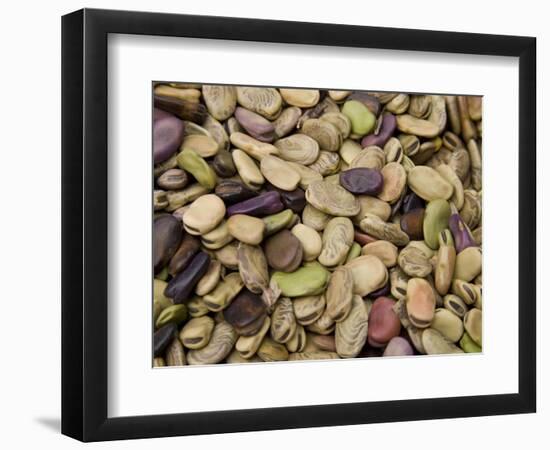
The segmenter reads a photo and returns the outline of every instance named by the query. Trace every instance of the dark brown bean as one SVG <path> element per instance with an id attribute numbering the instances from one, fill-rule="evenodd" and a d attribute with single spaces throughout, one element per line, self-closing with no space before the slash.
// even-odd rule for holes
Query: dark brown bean
<path id="1" fill-rule="evenodd" d="M 270 191 L 276 191 L 280 194 L 282 202 L 286 208 L 290 209 L 297 214 L 301 214 L 306 205 L 305 193 L 303 189 L 299 188 L 299 187 L 292 191 L 287 191 L 281 190 L 270 184 L 266 187 Z"/>
<path id="2" fill-rule="evenodd" d="M 236 168 L 234 164 L 233 159 L 230 152 L 226 150 L 219 150 L 212 162 L 212 167 L 218 176 L 223 178 L 232 176 L 236 174 Z"/>
<path id="3" fill-rule="evenodd" d="M 244 288 L 233 300 L 229 306 L 223 311 L 223 315 L 226 321 L 234 327 L 238 334 L 245 336 L 249 336 L 255 334 L 262 326 L 266 316 L 266 306 L 260 296 L 257 295 Z"/>
<path id="4" fill-rule="evenodd" d="M 172 341 L 176 333 L 177 327 L 174 323 L 170 323 L 160 328 L 155 332 L 153 337 L 154 357 L 162 356 L 164 351 L 167 347 Z"/>
<path id="5" fill-rule="evenodd" d="M 181 169 L 173 168 L 175 169 L 170 169 L 163 173 L 157 180 L 157 185 L 161 188 L 167 190 L 174 190 L 183 189 L 188 183 L 189 177 L 185 171 Z"/>
<path id="6" fill-rule="evenodd" d="M 425 210 L 422 208 L 417 208 L 406 213 L 401 216 L 400 226 L 403 231 L 408 235 L 411 240 L 422 240 L 424 237 L 423 230 L 423 226 Z"/>
<path id="7" fill-rule="evenodd" d="M 200 249 L 200 240 L 196 237 L 189 234 L 185 233 L 178 249 L 170 261 L 168 268 L 169 273 L 174 276 L 186 268 L 193 257 Z"/>
<path id="8" fill-rule="evenodd" d="M 161 271 L 175 253 L 179 246 L 182 238 L 182 223 L 171 215 L 166 214 L 158 217 L 154 220 L 153 227 L 153 261 L 155 274 Z"/>
<path id="9" fill-rule="evenodd" d="M 276 270 L 286 272 L 292 272 L 300 266 L 303 258 L 303 249 L 301 244 L 297 237 L 288 230 L 285 229 L 268 238 L 265 245 L 265 253 L 269 266 Z"/>
<path id="10" fill-rule="evenodd" d="M 249 199 L 257 196 L 257 193 L 243 184 L 237 181 L 231 180 L 221 180 L 215 189 L 215 194 L 223 200 L 226 205 L 232 205 Z"/>

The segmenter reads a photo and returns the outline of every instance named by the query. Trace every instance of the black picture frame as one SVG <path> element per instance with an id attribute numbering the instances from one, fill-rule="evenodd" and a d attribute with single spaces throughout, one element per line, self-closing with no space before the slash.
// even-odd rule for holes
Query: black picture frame
<path id="1" fill-rule="evenodd" d="M 83 441 L 92 441 L 342 425 L 536 412 L 536 38 L 530 37 L 478 34 L 233 18 L 84 9 L 62 17 L 62 433 Z M 107 36 L 111 33 L 284 43 L 471 54 L 519 57 L 519 289 L 517 293 L 519 309 L 519 393 L 509 394 L 307 406 L 109 418 L 107 414 L 107 249 Z"/>

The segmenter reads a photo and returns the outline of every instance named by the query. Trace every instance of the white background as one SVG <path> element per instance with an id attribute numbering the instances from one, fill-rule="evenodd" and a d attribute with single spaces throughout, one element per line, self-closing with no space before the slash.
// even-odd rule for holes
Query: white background
<path id="1" fill-rule="evenodd" d="M 2 310 L 0 332 L 3 357 L 0 388 L 1 433 L 0 442 L 4 448 L 73 448 L 82 445 L 59 435 L 60 357 L 60 15 L 83 6 L 146 10 L 153 8 L 158 11 L 316 21 L 463 31 L 534 35 L 538 37 L 539 204 L 539 228 L 548 227 L 548 207 L 544 208 L 542 198 L 547 198 L 550 182 L 542 178 L 542 168 L 550 164 L 550 157 L 541 150 L 550 143 L 543 133 L 543 107 L 550 105 L 549 91 L 543 89 L 550 83 L 550 33 L 547 29 L 547 12 L 542 9 L 543 2 L 525 1 L 518 3 L 464 1 L 452 8 L 445 8 L 441 2 L 377 2 L 359 3 L 355 1 L 315 2 L 278 1 L 273 3 L 251 1 L 170 2 L 159 0 L 153 3 L 139 0 L 102 2 L 90 0 L 86 3 L 64 1 L 51 4 L 21 1 L 4 6 L 0 20 L 2 55 L 2 147 L 3 160 L 0 192 L 3 209 L 1 226 L 2 272 Z M 349 445 L 419 448 L 462 448 L 466 445 L 506 448 L 522 447 L 543 448 L 548 446 L 547 425 L 550 419 L 550 398 L 547 386 L 539 383 L 539 414 L 531 415 L 403 423 L 183 438 L 100 444 L 93 446 L 101 448 L 149 448 L 154 445 L 169 448 L 192 446 L 203 448 L 272 448 L 310 446 L 321 448 Z M 550 307 L 542 301 L 546 294 L 539 281 L 539 380 L 548 379 L 550 361 L 546 345 L 550 336 L 549 328 L 543 329 L 542 318 L 548 316 Z M 549 238 L 539 234 L 539 278 L 549 269 L 540 257 L 549 246 Z"/>
<path id="2" fill-rule="evenodd" d="M 227 42 L 140 36 L 112 36 L 109 45 L 109 236 L 109 416 L 119 416 L 357 402 L 506 393 L 517 393 L 517 297 L 508 294 L 517 291 L 517 166 L 517 108 L 507 112 L 508 105 L 518 103 L 518 67 L 516 58 L 439 54 L 255 43 Z M 149 242 L 151 234 L 151 208 L 149 179 L 151 171 L 150 80 L 180 80 L 183 75 L 187 81 L 238 83 L 283 86 L 309 86 L 339 88 L 473 94 L 482 93 L 484 117 L 483 143 L 485 150 L 483 175 L 484 251 L 484 341 L 483 355 L 456 355 L 402 359 L 379 358 L 316 362 L 174 368 L 151 371 L 149 351 L 151 339 L 151 246 L 135 244 Z M 221 378 L 230 386 L 222 395 L 205 396 L 200 386 L 217 386 Z M 246 65 L 246 69 L 220 74 L 218 68 L 231 66 L 235 61 Z M 342 63 L 350 67 L 344 77 L 338 67 Z M 502 272 L 510 273 L 506 283 L 502 283 Z M 510 191 L 506 197 L 501 195 L 502 185 Z M 182 383 L 197 389 L 181 389 Z M 128 161 L 132 161 L 131 170 L 126 170 Z M 475 373 L 476 383 L 468 382 Z M 292 71 L 285 70 L 291 60 Z M 446 381 L 434 384 L 434 378 Z M 371 67 L 384 67 L 375 72 Z"/>

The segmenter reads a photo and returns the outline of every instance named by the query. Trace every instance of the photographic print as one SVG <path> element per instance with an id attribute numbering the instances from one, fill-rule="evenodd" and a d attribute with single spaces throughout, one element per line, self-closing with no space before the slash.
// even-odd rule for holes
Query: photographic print
<path id="1" fill-rule="evenodd" d="M 482 97 L 420 93 L 337 90 L 199 84 L 179 82 L 154 82 L 152 87 L 153 229 L 153 316 L 152 333 L 153 367 L 450 354 L 478 353 L 482 351 Z"/>

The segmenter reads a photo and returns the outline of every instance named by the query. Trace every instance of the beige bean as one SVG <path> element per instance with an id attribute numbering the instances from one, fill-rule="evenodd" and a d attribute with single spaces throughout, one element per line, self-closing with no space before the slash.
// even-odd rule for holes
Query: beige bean
<path id="1" fill-rule="evenodd" d="M 219 260 L 223 266 L 231 270 L 238 270 L 238 241 L 233 241 L 218 250 L 214 251 L 215 258 Z"/>
<path id="2" fill-rule="evenodd" d="M 335 217 L 328 222 L 322 236 L 322 250 L 317 260 L 326 267 L 332 267 L 338 265 L 344 261 L 353 242 L 354 238 L 354 228 L 350 219 L 346 217 Z"/>
<path id="3" fill-rule="evenodd" d="M 236 93 L 236 88 L 232 86 L 203 85 L 202 90 L 204 100 L 210 114 L 216 119 L 221 121 L 225 120 L 232 115 L 235 109 L 237 100 Z"/>
<path id="4" fill-rule="evenodd" d="M 340 357 L 347 358 L 352 358 L 357 356 L 365 344 L 367 338 L 368 324 L 368 314 L 360 295 L 353 296 L 351 310 L 345 319 L 336 323 L 335 339 L 336 351 Z"/>
<path id="5" fill-rule="evenodd" d="M 242 357 L 240 353 L 235 349 L 229 354 L 225 360 L 226 364 L 233 364 L 262 363 L 263 361 L 256 355 L 255 355 L 248 359 Z"/>
<path id="6" fill-rule="evenodd" d="M 452 235 L 449 229 L 446 229 L 438 234 L 439 246 L 437 260 L 435 267 L 435 286 L 439 294 L 444 295 L 448 292 L 453 276 L 455 270 L 456 252 Z"/>
<path id="7" fill-rule="evenodd" d="M 244 87 L 237 87 L 237 101 L 243 107 L 259 114 L 270 120 L 275 119 L 280 113 L 282 105 L 282 97 L 276 89 L 272 88 Z"/>
<path id="8" fill-rule="evenodd" d="M 263 176 L 273 185 L 283 190 L 292 191 L 297 187 L 301 179 L 299 173 L 294 170 L 287 162 L 275 156 L 270 155 L 263 158 L 260 164 L 260 169 Z"/>
<path id="9" fill-rule="evenodd" d="M 468 282 L 472 281 L 475 277 L 481 273 L 482 261 L 481 249 L 478 247 L 468 247 L 459 253 L 456 257 L 456 262 L 454 270 L 454 277 Z"/>
<path id="10" fill-rule="evenodd" d="M 190 349 L 199 349 L 205 347 L 208 343 L 211 337 L 215 324 L 213 319 L 208 316 L 203 316 L 192 319 L 184 325 L 179 334 L 179 339 L 184 346 Z"/>
<path id="11" fill-rule="evenodd" d="M 462 336 L 464 331 L 462 320 L 448 309 L 441 308 L 437 308 L 434 313 L 434 317 L 430 326 L 441 333 L 445 337 L 454 343 L 458 342 Z"/>
<path id="12" fill-rule="evenodd" d="M 396 116 L 397 123 L 397 127 L 401 132 L 412 134 L 421 137 L 427 138 L 431 138 L 436 137 L 439 133 L 439 129 L 437 125 L 428 120 L 420 119 L 408 114 L 404 114 Z"/>
<path id="13" fill-rule="evenodd" d="M 340 102 L 344 100 L 351 94 L 351 91 L 339 90 L 329 90 L 328 93 L 330 98 L 336 102 Z"/>
<path id="14" fill-rule="evenodd" d="M 350 165 L 352 162 L 363 150 L 360 144 L 355 141 L 350 139 L 346 139 L 340 148 L 339 153 L 341 158 L 346 164 Z"/>
<path id="15" fill-rule="evenodd" d="M 199 296 L 195 296 L 187 302 L 187 306 L 189 314 L 192 318 L 201 317 L 207 315 L 210 311 Z"/>
<path id="16" fill-rule="evenodd" d="M 181 150 L 186 149 L 190 149 L 199 155 L 204 158 L 211 157 L 217 154 L 219 149 L 218 143 L 211 137 L 202 135 L 192 135 L 185 137 L 180 147 Z"/>
<path id="17" fill-rule="evenodd" d="M 319 319 L 306 327 L 308 331 L 312 332 L 317 334 L 326 335 L 333 333 L 335 329 L 335 323 L 333 319 L 329 316 L 326 310 L 325 310 Z"/>
<path id="18" fill-rule="evenodd" d="M 288 360 L 289 355 L 288 351 L 284 345 L 276 342 L 268 336 L 265 336 L 256 354 L 265 362 L 283 361 Z"/>
<path id="19" fill-rule="evenodd" d="M 356 258 L 346 264 L 345 267 L 351 270 L 354 283 L 354 293 L 363 297 L 379 289 L 385 285 L 388 280 L 388 272 L 385 266 L 380 259 L 372 255 L 364 255 Z"/>
<path id="20" fill-rule="evenodd" d="M 310 352 L 303 352 L 291 353 L 288 360 L 291 361 L 317 360 L 332 359 L 339 359 L 339 355 L 335 352 L 317 351 L 312 351 Z"/>
<path id="21" fill-rule="evenodd" d="M 318 320 L 324 312 L 326 303 L 324 296 L 318 295 L 313 296 L 309 296 L 294 298 L 293 301 L 293 307 L 295 316 L 299 324 L 305 326 L 312 324 Z"/>
<path id="22" fill-rule="evenodd" d="M 407 311 L 412 324 L 419 328 L 424 328 L 428 327 L 433 319 L 435 310 L 435 296 L 433 290 L 427 281 L 421 278 L 412 278 L 408 281 L 407 288 L 407 294 L 406 301 Z"/>
<path id="23" fill-rule="evenodd" d="M 273 123 L 275 130 L 275 135 L 280 138 L 285 136 L 292 132 L 295 128 L 302 114 L 301 108 L 291 106 L 284 109 L 279 116 Z"/>
<path id="24" fill-rule="evenodd" d="M 292 356 L 292 353 L 299 352 L 303 351 L 306 344 L 306 334 L 305 330 L 302 325 L 298 324 L 296 326 L 296 330 L 294 334 L 290 340 L 286 342 L 286 346 L 289 352 L 291 352 L 290 356 Z"/>
<path id="25" fill-rule="evenodd" d="M 186 358 L 184 349 L 181 343 L 178 338 L 174 338 L 167 348 L 164 355 L 165 362 L 167 366 L 181 366 L 186 365 Z"/>
<path id="26" fill-rule="evenodd" d="M 313 206 L 307 203 L 302 213 L 302 218 L 303 224 L 308 226 L 316 231 L 320 231 L 324 230 L 327 224 L 330 220 L 332 216 L 324 212 L 319 210 Z"/>
<path id="27" fill-rule="evenodd" d="M 323 121 L 326 121 L 333 124 L 337 128 L 340 133 L 341 137 L 344 139 L 348 138 L 351 132 L 351 122 L 349 118 L 345 115 L 340 112 L 329 112 L 322 115 L 320 119 Z"/>
<path id="28" fill-rule="evenodd" d="M 201 236 L 201 242 L 204 247 L 208 249 L 214 250 L 218 250 L 225 246 L 233 240 L 233 236 L 229 232 L 227 221 L 222 221 L 218 226 L 209 232 Z"/>
<path id="29" fill-rule="evenodd" d="M 305 190 L 313 181 L 319 181 L 323 179 L 322 175 L 318 172 L 306 166 L 291 161 L 287 161 L 290 166 L 300 175 L 300 187 Z"/>
<path id="30" fill-rule="evenodd" d="M 463 353 L 463 351 L 452 342 L 444 336 L 438 331 L 431 328 L 426 328 L 422 333 L 422 343 L 426 351 L 426 353 L 430 355 L 435 354 L 440 354 Z"/>
<path id="31" fill-rule="evenodd" d="M 310 89 L 284 89 L 280 88 L 279 91 L 282 97 L 287 104 L 303 108 L 309 108 L 314 106 L 318 103 L 320 98 L 320 94 L 318 90 Z"/>
<path id="32" fill-rule="evenodd" d="M 279 153 L 278 148 L 271 144 L 262 142 L 255 139 L 248 135 L 241 132 L 235 132 L 230 135 L 230 140 L 233 145 L 244 152 L 249 156 L 260 162 L 265 156 L 280 154 Z"/>
<path id="33" fill-rule="evenodd" d="M 409 107 L 410 101 L 410 96 L 407 94 L 397 94 L 390 102 L 386 103 L 385 108 L 389 111 L 395 114 L 402 114 L 406 112 Z"/>
<path id="34" fill-rule="evenodd" d="M 399 139 L 395 137 L 391 137 L 386 143 L 384 147 L 384 151 L 386 158 L 386 162 L 394 162 L 401 163 L 404 153 L 403 147 Z"/>
<path id="35" fill-rule="evenodd" d="M 187 360 L 190 365 L 205 364 L 215 364 L 220 362 L 228 356 L 236 342 L 237 338 L 237 334 L 232 326 L 225 322 L 221 322 L 215 325 L 212 335 L 207 345 L 201 349 L 188 351 Z"/>
<path id="36" fill-rule="evenodd" d="M 212 259 L 207 270 L 207 271 L 203 277 L 199 281 L 195 289 L 195 293 L 199 296 L 203 296 L 211 292 L 218 283 L 221 275 L 222 270 L 222 266 L 220 262 Z"/>
<path id="37" fill-rule="evenodd" d="M 339 322 L 345 319 L 351 310 L 354 284 L 353 273 L 348 267 L 339 267 L 333 271 L 329 280 L 325 296 L 326 306 L 326 312 L 333 321 Z"/>
<path id="38" fill-rule="evenodd" d="M 323 181 L 313 181 L 308 187 L 305 194 L 307 202 L 319 210 L 327 214 L 348 217 L 353 217 L 359 213 L 359 204 L 355 197 L 341 186 Z"/>
<path id="39" fill-rule="evenodd" d="M 225 309 L 242 289 L 244 285 L 239 273 L 231 273 L 226 276 L 224 280 L 220 282 L 212 292 L 203 297 L 203 301 L 210 311 L 216 312 Z"/>
<path id="40" fill-rule="evenodd" d="M 364 218 L 360 221 L 359 226 L 364 232 L 379 239 L 388 241 L 398 246 L 404 246 L 409 242 L 409 238 L 407 234 L 403 232 L 398 224 L 389 222 L 385 222 L 377 216 L 373 214 L 366 214 Z"/>
<path id="41" fill-rule="evenodd" d="M 431 254 L 428 254 L 423 248 L 419 248 L 413 241 L 404 248 L 401 251 L 398 256 L 397 261 L 402 270 L 409 276 L 414 277 L 423 278 L 429 275 L 432 271 L 432 266 L 430 262 Z"/>
<path id="42" fill-rule="evenodd" d="M 341 163 L 339 153 L 321 150 L 318 157 L 314 163 L 307 167 L 323 176 L 327 176 L 328 175 L 335 174 L 341 169 Z"/>
<path id="43" fill-rule="evenodd" d="M 184 88 L 175 88 L 171 86 L 165 85 L 159 85 L 154 88 L 154 93 L 166 97 L 171 97 L 176 98 L 190 102 L 194 103 L 198 103 L 201 96 L 201 91 L 197 89 L 191 88 L 188 89 Z"/>
<path id="44" fill-rule="evenodd" d="M 446 309 L 450 311 L 458 317 L 462 319 L 468 310 L 467 306 L 464 302 L 459 296 L 452 294 L 448 294 L 444 296 L 443 305 Z"/>
<path id="45" fill-rule="evenodd" d="M 296 318 L 294 314 L 292 301 L 289 298 L 283 297 L 276 302 L 271 318 L 271 336 L 277 343 L 286 343 L 293 337 L 297 326 Z"/>
<path id="46" fill-rule="evenodd" d="M 319 155 L 319 144 L 312 138 L 304 134 L 297 133 L 282 139 L 277 140 L 274 144 L 278 150 L 279 154 L 282 159 L 304 165 L 309 165 L 314 163 L 317 159 Z"/>
<path id="47" fill-rule="evenodd" d="M 395 267 L 390 270 L 390 282 L 391 294 L 399 300 L 405 300 L 406 296 L 407 287 L 408 281 L 410 277 L 398 266 Z"/>
<path id="48" fill-rule="evenodd" d="M 456 295 L 460 297 L 467 305 L 472 305 L 476 302 L 477 298 L 476 290 L 474 285 L 467 282 L 463 280 L 458 279 L 454 279 L 451 284 L 451 292 Z"/>
<path id="49" fill-rule="evenodd" d="M 462 182 L 456 173 L 451 167 L 446 164 L 441 164 L 435 169 L 453 188 L 453 193 L 450 199 L 459 210 L 461 209 L 464 203 L 464 190 Z"/>
<path id="50" fill-rule="evenodd" d="M 269 281 L 269 275 L 267 261 L 263 249 L 259 246 L 249 245 L 241 242 L 238 247 L 237 253 L 239 274 L 245 285 L 251 292 L 258 294 L 264 292 L 268 289 Z"/>
<path id="51" fill-rule="evenodd" d="M 290 230 L 298 239 L 302 245 L 303 251 L 303 259 L 306 261 L 311 261 L 317 259 L 321 252 L 322 246 L 322 240 L 318 232 L 314 229 L 306 225 L 302 224 L 297 224 Z"/>
<path id="52" fill-rule="evenodd" d="M 373 255 L 379 258 L 383 262 L 385 266 L 389 268 L 395 266 L 397 263 L 398 253 L 398 249 L 395 245 L 390 242 L 381 240 L 364 245 L 362 248 L 361 255 Z"/>
<path id="53" fill-rule="evenodd" d="M 208 194 L 200 197 L 192 203 L 190 207 L 186 212 L 183 218 L 183 223 L 187 232 L 194 235 L 201 235 L 207 233 L 215 228 L 222 220 L 225 214 L 226 210 L 224 203 L 219 197 L 213 194 Z"/>
<path id="54" fill-rule="evenodd" d="M 453 193 L 453 187 L 435 170 L 427 166 L 415 166 L 408 174 L 408 184 L 413 191 L 419 196 L 425 200 L 429 201 L 437 199 L 449 199 Z"/>
<path id="55" fill-rule="evenodd" d="M 230 216 L 227 220 L 227 225 L 229 233 L 236 239 L 250 245 L 257 245 L 261 243 L 263 239 L 265 230 L 265 224 L 263 220 L 259 218 L 242 214 L 237 214 Z"/>
<path id="56" fill-rule="evenodd" d="M 386 222 L 389 220 L 391 213 L 391 207 L 388 203 L 377 198 L 366 195 L 359 195 L 355 197 L 359 203 L 360 209 L 359 213 L 355 216 L 353 218 L 354 223 L 358 224 L 368 214 L 373 214 L 379 217 L 382 221 Z"/>
<path id="57" fill-rule="evenodd" d="M 264 184 L 265 180 L 260 170 L 248 154 L 236 148 L 232 153 L 234 163 L 240 177 L 245 184 L 252 189 L 257 190 Z"/>
<path id="58" fill-rule="evenodd" d="M 380 147 L 374 146 L 369 146 L 361 152 L 352 160 L 350 164 L 350 168 L 356 168 L 361 167 L 374 169 L 381 170 L 385 166 L 386 160 L 386 156 L 384 152 Z"/>
<path id="59" fill-rule="evenodd" d="M 265 317 L 264 321 L 262 326 L 258 332 L 250 336 L 241 336 L 237 339 L 235 347 L 241 356 L 247 360 L 253 357 L 257 352 L 264 338 L 270 329 L 271 321 L 269 317 Z"/>
<path id="60" fill-rule="evenodd" d="M 482 313 L 480 309 L 476 308 L 472 308 L 472 309 L 468 311 L 464 317 L 464 327 L 468 334 L 477 345 L 482 346 Z"/>
<path id="61" fill-rule="evenodd" d="M 337 152 L 342 144 L 343 140 L 338 128 L 333 124 L 327 121 L 311 118 L 313 119 L 308 119 L 302 124 L 301 132 L 307 135 L 316 141 L 319 145 L 320 149 L 330 152 Z"/>
<path id="62" fill-rule="evenodd" d="M 401 196 L 405 188 L 407 181 L 407 173 L 401 164 L 397 162 L 390 162 L 382 168 L 381 173 L 383 177 L 383 188 L 378 197 L 380 199 L 391 204 L 396 202 Z"/>

